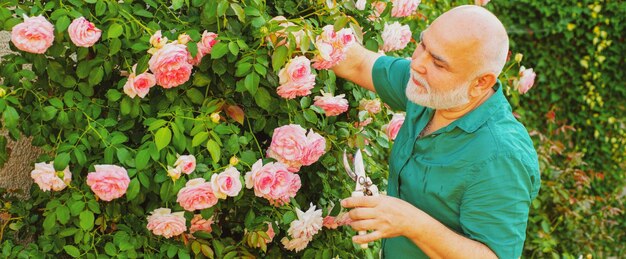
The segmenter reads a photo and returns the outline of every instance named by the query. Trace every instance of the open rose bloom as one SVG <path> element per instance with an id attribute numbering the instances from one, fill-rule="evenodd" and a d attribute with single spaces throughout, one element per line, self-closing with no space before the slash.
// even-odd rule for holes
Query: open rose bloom
<path id="1" fill-rule="evenodd" d="M 314 63 L 312 66 L 316 69 L 329 69 L 345 59 L 345 53 L 350 46 L 356 42 L 353 30 L 344 28 L 337 32 L 334 31 L 333 25 L 328 25 L 322 28 L 323 31 L 316 39 L 315 45 L 319 53 L 313 59 Z"/>
<path id="2" fill-rule="evenodd" d="M 125 194 L 130 183 L 130 179 L 125 168 L 114 165 L 94 165 L 95 172 L 92 172 L 87 175 L 87 185 L 91 187 L 92 190 L 101 200 L 108 201 L 119 198 Z"/>
<path id="3" fill-rule="evenodd" d="M 204 219 L 200 214 L 195 214 L 191 221 L 191 225 L 189 230 L 192 234 L 197 231 L 211 232 L 212 231 L 212 227 L 211 226 L 214 222 L 212 217 L 208 219 Z"/>
<path id="4" fill-rule="evenodd" d="M 28 17 L 24 14 L 24 21 L 14 26 L 11 32 L 11 42 L 20 50 L 31 53 L 40 54 L 44 53 L 53 44 L 54 38 L 54 26 L 42 16 Z"/>
<path id="5" fill-rule="evenodd" d="M 384 43 L 381 49 L 386 52 L 404 49 L 411 40 L 412 34 L 409 25 L 402 25 L 397 22 L 395 22 L 391 24 L 386 24 L 384 29 L 381 35 Z"/>
<path id="6" fill-rule="evenodd" d="M 272 206 L 280 206 L 289 202 L 290 198 L 294 198 L 301 186 L 300 178 L 297 174 L 290 172 L 285 165 L 279 162 L 271 163 L 264 165 L 260 159 L 252 165 L 251 171 L 246 173 L 245 180 L 246 188 L 253 189 L 257 197 L 262 197 L 268 200 Z"/>
<path id="7" fill-rule="evenodd" d="M 396 137 L 405 120 L 405 114 L 403 113 L 395 113 L 389 123 L 383 126 L 383 132 L 384 130 L 387 136 L 389 140 L 395 140 Z"/>
<path id="8" fill-rule="evenodd" d="M 391 11 L 391 16 L 394 17 L 404 17 L 412 15 L 414 13 L 421 2 L 421 0 L 391 0 L 392 5 L 393 7 Z"/>
<path id="9" fill-rule="evenodd" d="M 288 99 L 292 99 L 298 96 L 308 96 L 315 84 L 315 75 L 311 73 L 310 60 L 303 56 L 298 56 L 289 61 L 286 66 L 279 71 L 279 79 L 280 85 L 277 89 L 278 96 Z"/>
<path id="10" fill-rule="evenodd" d="M 275 128 L 272 139 L 267 155 L 288 166 L 290 172 L 297 172 L 302 165 L 310 165 L 318 160 L 325 152 L 326 143 L 324 138 L 311 130 L 307 134 L 306 130 L 299 125 L 295 124 L 291 124 Z"/>
<path id="11" fill-rule="evenodd" d="M 132 73 L 129 75 L 128 79 L 123 88 L 124 93 L 128 95 L 129 97 L 133 98 L 137 96 L 144 98 L 148 93 L 150 89 L 156 84 L 156 80 L 154 76 L 150 73 L 146 72 L 136 75 L 136 65 L 134 65 L 132 69 Z"/>
<path id="12" fill-rule="evenodd" d="M 316 96 L 314 99 L 314 105 L 320 107 L 325 111 L 325 116 L 336 116 L 348 110 L 349 106 L 348 101 L 344 98 L 346 94 L 341 94 L 336 96 L 332 96 L 332 94 L 322 92 L 322 96 Z"/>
<path id="13" fill-rule="evenodd" d="M 151 215 L 147 217 L 148 224 L 146 225 L 147 229 L 153 232 L 153 234 L 162 236 L 166 238 L 170 238 L 174 236 L 177 236 L 183 233 L 187 230 L 186 223 L 184 216 L 184 212 L 179 212 L 171 213 L 171 210 L 167 208 L 160 208 L 151 212 Z"/>
<path id="14" fill-rule="evenodd" d="M 240 178 L 240 172 L 234 167 L 228 167 L 224 172 L 217 174 L 212 174 L 211 181 L 215 195 L 220 199 L 224 199 L 228 196 L 232 197 L 236 197 L 242 189 L 242 184 Z"/>
<path id="15" fill-rule="evenodd" d="M 178 193 L 177 197 L 177 201 L 185 210 L 190 211 L 199 210 L 209 208 L 217 204 L 218 200 L 214 192 L 213 185 L 209 182 L 202 178 L 196 178 L 187 182 L 185 187 L 182 188 Z"/>
<path id="16" fill-rule="evenodd" d="M 102 32 L 100 29 L 96 28 L 94 24 L 90 22 L 83 17 L 78 17 L 80 18 L 74 19 L 68 28 L 68 32 L 71 40 L 74 44 L 80 47 L 90 47 L 94 45 L 100 38 Z"/>
<path id="17" fill-rule="evenodd" d="M 520 94 L 524 94 L 530 90 L 534 84 L 534 81 L 536 77 L 536 73 L 534 72 L 532 68 L 527 69 L 523 66 L 521 66 L 520 69 L 519 73 L 519 77 L 518 79 L 514 81 L 514 88 L 517 89 Z"/>
<path id="18" fill-rule="evenodd" d="M 34 181 L 39 187 L 43 191 L 60 191 L 66 188 L 69 183 L 70 183 L 72 178 L 72 174 L 67 166 L 63 171 L 57 173 L 55 169 L 52 162 L 46 163 L 36 163 L 35 168 L 31 173 L 31 177 Z"/>
<path id="19" fill-rule="evenodd" d="M 313 235 L 317 234 L 323 225 L 322 210 L 315 210 L 315 206 L 311 204 L 309 209 L 305 212 L 303 212 L 299 209 L 296 208 L 296 213 L 298 218 L 290 223 L 290 227 L 287 231 L 291 239 L 284 237 L 281 241 L 287 250 L 294 250 L 297 252 L 305 248 L 313 238 Z"/>
<path id="20" fill-rule="evenodd" d="M 148 63 L 150 69 L 156 78 L 156 83 L 164 88 L 169 88 L 176 87 L 188 81 L 191 75 L 192 69 L 193 66 L 188 62 L 188 55 L 187 47 L 184 45 L 176 43 L 169 43 L 156 51 L 150 59 Z"/>
<path id="21" fill-rule="evenodd" d="M 174 165 L 177 168 L 183 173 L 188 174 L 192 173 L 195 169 L 196 165 L 196 160 L 195 156 L 191 155 L 180 155 Z"/>
<path id="22" fill-rule="evenodd" d="M 195 57 L 192 57 L 190 53 L 188 57 L 188 59 L 189 63 L 193 65 L 199 65 L 203 57 L 211 53 L 213 47 L 218 41 L 217 39 L 218 35 L 212 32 L 204 31 L 201 38 L 200 42 L 197 43 L 197 53 Z"/>

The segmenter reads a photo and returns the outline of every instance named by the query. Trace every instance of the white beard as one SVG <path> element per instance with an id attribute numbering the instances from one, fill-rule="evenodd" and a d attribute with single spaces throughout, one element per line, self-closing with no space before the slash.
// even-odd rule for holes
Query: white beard
<path id="1" fill-rule="evenodd" d="M 435 109 L 447 109 L 457 107 L 468 103 L 469 101 L 468 91 L 471 83 L 469 83 L 463 86 L 454 88 L 450 91 L 444 92 L 433 91 L 428 82 L 415 72 L 411 70 L 411 77 L 408 82 L 406 87 L 405 94 L 409 100 L 419 105 Z M 421 84 L 426 89 L 426 93 L 420 92 L 422 89 L 413 82 L 413 78 Z"/>

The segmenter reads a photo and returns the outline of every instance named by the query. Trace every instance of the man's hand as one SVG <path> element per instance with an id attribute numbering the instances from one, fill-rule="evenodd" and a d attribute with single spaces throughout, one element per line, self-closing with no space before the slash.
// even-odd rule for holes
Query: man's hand
<path id="1" fill-rule="evenodd" d="M 368 243 L 383 238 L 390 238 L 400 236 L 404 236 L 409 239 L 431 258 L 498 258 L 486 245 L 456 233 L 418 208 L 403 200 L 385 195 L 375 196 L 352 197 L 342 200 L 341 205 L 346 208 L 352 208 L 348 214 L 353 221 L 350 225 L 356 230 L 372 230 L 372 232 L 365 235 L 358 235 L 353 237 L 353 243 Z"/>
<path id="2" fill-rule="evenodd" d="M 368 243 L 383 238 L 390 238 L 398 236 L 407 235 L 405 231 L 409 228 L 415 228 L 422 214 L 426 215 L 425 213 L 403 200 L 384 195 L 374 196 L 353 197 L 342 200 L 341 205 L 346 208 L 353 208 L 349 213 L 350 218 L 354 221 L 349 225 L 355 230 L 372 230 L 373 232 L 363 235 L 358 235 L 353 237 L 354 243 Z"/>

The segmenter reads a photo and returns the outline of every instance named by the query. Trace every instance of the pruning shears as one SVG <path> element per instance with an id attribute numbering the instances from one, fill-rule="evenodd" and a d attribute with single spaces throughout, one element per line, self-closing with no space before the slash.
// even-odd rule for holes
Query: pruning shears
<path id="1" fill-rule="evenodd" d="M 373 184 L 370 178 L 366 176 L 365 171 L 363 159 L 360 149 L 357 149 L 353 161 L 354 167 L 354 171 L 348 161 L 347 155 L 344 149 L 343 160 L 344 167 L 349 177 L 356 182 L 356 186 L 354 191 L 352 193 L 351 197 L 370 196 L 378 196 L 379 194 L 377 186 Z M 369 244 L 361 244 L 361 248 L 367 248 Z M 359 235 L 362 235 L 366 234 L 366 231 L 359 231 Z"/>

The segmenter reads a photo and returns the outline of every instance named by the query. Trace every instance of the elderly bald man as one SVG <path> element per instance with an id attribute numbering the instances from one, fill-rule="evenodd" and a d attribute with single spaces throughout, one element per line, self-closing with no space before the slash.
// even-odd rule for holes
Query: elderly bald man
<path id="1" fill-rule="evenodd" d="M 346 60 L 332 69 L 336 74 L 378 94 L 383 101 L 396 110 L 406 111 L 406 118 L 392 148 L 387 196 L 346 198 L 341 205 L 351 209 L 349 215 L 354 221 L 350 225 L 356 230 L 372 230 L 368 234 L 354 237 L 354 242 L 365 243 L 383 238 L 382 254 L 386 258 L 517 258 L 521 255 L 524 242 L 530 203 L 537 195 L 540 185 L 540 176 L 536 152 L 526 129 L 514 117 L 497 78 L 504 66 L 508 50 L 508 37 L 503 25 L 492 13 L 479 6 L 461 6 L 448 11 L 436 19 L 421 35 L 420 42 L 410 60 L 383 56 L 358 46 L 349 49 Z"/>

